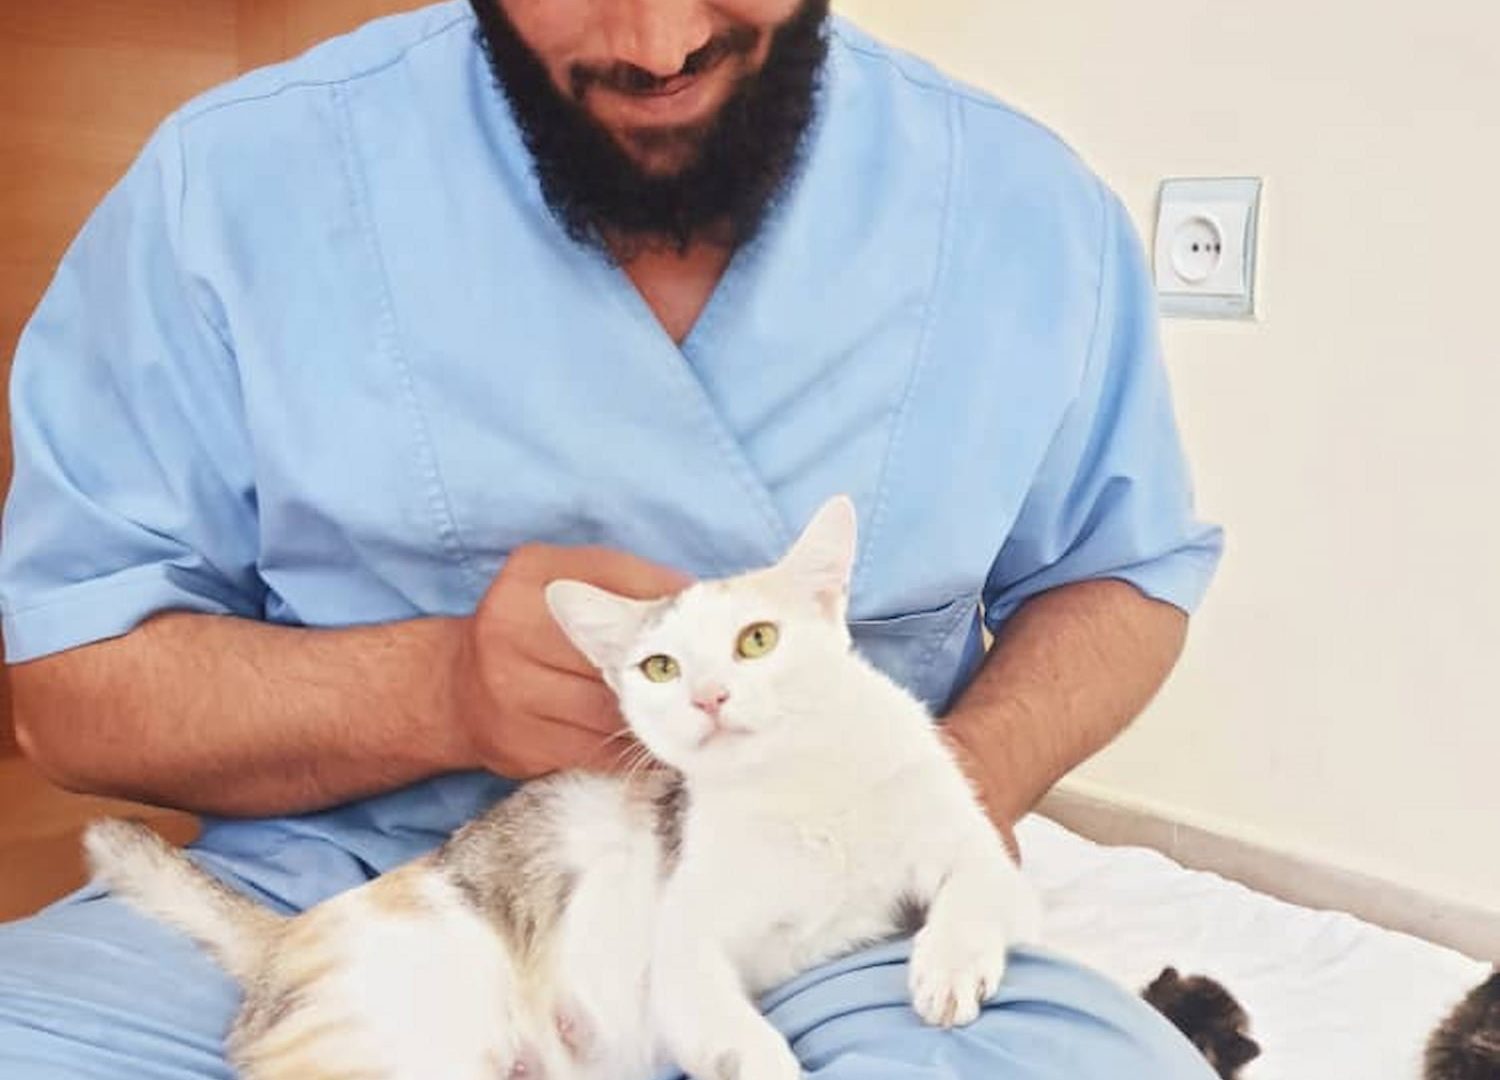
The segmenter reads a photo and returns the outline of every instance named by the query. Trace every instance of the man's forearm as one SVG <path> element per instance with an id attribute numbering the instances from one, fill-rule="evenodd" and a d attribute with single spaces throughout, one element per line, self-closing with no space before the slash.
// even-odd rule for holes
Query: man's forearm
<path id="1" fill-rule="evenodd" d="M 296 629 L 225 617 L 178 613 L 159 616 L 123 637 L 18 666 L 11 671 L 19 742 L 45 773 L 68 788 L 222 815 L 266 815 L 314 810 L 469 765 L 459 735 L 451 677 L 464 639 L 460 620 L 427 619 L 376 627 L 333 630 Z"/>
<path id="2" fill-rule="evenodd" d="M 1187 618 L 1178 608 L 1148 598 L 1124 581 L 1086 581 L 1052 590 L 1029 601 L 1007 623 L 974 681 L 948 715 L 948 732 L 961 746 L 993 816 L 1008 826 L 1030 811 L 1058 780 L 1114 739 L 1148 704 L 1176 663 L 1185 641 Z"/>

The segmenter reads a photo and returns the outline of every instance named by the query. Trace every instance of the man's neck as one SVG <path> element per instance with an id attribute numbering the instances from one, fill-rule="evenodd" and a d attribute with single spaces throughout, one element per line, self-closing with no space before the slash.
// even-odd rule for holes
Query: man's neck
<path id="1" fill-rule="evenodd" d="M 672 340 L 681 346 L 701 315 L 733 255 L 732 247 L 696 241 L 684 253 L 672 248 L 643 250 L 620 262 L 623 269 Z"/>

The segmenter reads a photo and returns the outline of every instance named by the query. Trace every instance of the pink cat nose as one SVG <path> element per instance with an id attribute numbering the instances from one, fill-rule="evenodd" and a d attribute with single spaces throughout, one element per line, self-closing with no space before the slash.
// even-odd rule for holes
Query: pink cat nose
<path id="1" fill-rule="evenodd" d="M 710 686 L 697 690 L 694 694 L 692 700 L 695 707 L 709 716 L 716 719 L 723 705 L 729 698 L 729 692 L 721 686 Z"/>

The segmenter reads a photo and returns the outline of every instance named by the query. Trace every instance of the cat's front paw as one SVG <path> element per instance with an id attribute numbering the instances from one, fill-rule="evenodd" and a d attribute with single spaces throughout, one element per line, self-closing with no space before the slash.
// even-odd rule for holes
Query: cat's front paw
<path id="1" fill-rule="evenodd" d="M 998 990 L 1006 968 L 1007 948 L 1005 941 L 987 928 L 976 928 L 974 933 L 965 933 L 962 929 L 927 926 L 916 936 L 909 965 L 909 985 L 914 1010 L 927 1024 L 947 1028 L 969 1025 L 977 1018 L 982 1007 Z"/>

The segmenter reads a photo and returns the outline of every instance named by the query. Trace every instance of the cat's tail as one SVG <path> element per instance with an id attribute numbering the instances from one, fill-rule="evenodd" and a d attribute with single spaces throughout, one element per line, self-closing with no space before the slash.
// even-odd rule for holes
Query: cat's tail
<path id="1" fill-rule="evenodd" d="M 96 876 L 133 907 L 189 935 L 206 948 L 229 974 L 244 982 L 254 974 L 285 920 L 236 892 L 201 869 L 144 825 L 108 818 L 88 826 L 83 841 L 89 865 Z"/>

